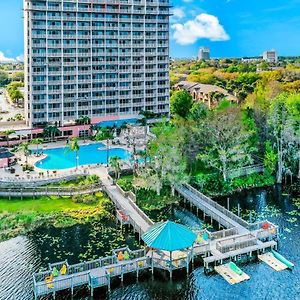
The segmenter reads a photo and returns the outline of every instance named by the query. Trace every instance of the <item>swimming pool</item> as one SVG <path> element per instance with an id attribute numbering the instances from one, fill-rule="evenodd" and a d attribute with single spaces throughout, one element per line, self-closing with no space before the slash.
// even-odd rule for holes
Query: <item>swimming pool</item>
<path id="1" fill-rule="evenodd" d="M 72 168 L 76 167 L 76 156 L 75 152 L 68 152 L 67 148 L 62 147 L 60 148 L 56 148 L 43 150 L 43 153 L 47 155 L 47 157 L 37 162 L 35 166 L 41 169 L 50 170 L 56 170 Z M 94 143 L 96 144 L 81 145 L 78 154 L 79 159 L 78 161 L 78 165 L 97 164 L 107 164 L 107 151 L 105 145 L 101 143 Z M 131 156 L 131 153 L 121 148 L 114 148 L 109 150 L 109 157 L 116 156 L 120 157 L 123 160 L 129 160 Z"/>
<path id="2" fill-rule="evenodd" d="M 120 127 L 125 124 L 134 124 L 138 123 L 139 119 L 135 118 L 131 118 L 129 119 L 123 119 L 107 121 L 103 121 L 98 123 L 98 126 L 102 128 L 107 127 L 114 127 L 114 126 L 119 128 Z"/>

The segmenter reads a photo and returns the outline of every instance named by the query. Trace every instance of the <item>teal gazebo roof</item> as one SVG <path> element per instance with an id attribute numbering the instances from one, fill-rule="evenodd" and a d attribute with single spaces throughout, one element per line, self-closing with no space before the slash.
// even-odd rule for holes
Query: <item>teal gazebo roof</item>
<path id="1" fill-rule="evenodd" d="M 171 221 L 165 221 L 167 222 L 159 223 L 154 225 L 146 232 L 142 236 L 143 241 L 150 247 L 153 248 L 168 251 L 172 251 L 181 250 L 192 246 L 197 236 L 195 233 L 185 226 L 180 224 L 175 223 Z"/>

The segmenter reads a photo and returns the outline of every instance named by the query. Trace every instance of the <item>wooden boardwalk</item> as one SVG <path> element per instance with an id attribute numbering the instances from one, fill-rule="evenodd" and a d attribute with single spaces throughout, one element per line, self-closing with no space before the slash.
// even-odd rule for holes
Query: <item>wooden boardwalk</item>
<path id="1" fill-rule="evenodd" d="M 98 192 L 102 190 L 102 184 L 98 183 L 90 186 L 77 188 L 73 187 L 61 187 L 41 186 L 33 187 L 35 186 L 29 187 L 0 187 L 0 197 L 6 197 L 10 199 L 14 197 L 21 198 L 26 197 L 49 196 L 69 196 L 89 194 Z"/>
<path id="2" fill-rule="evenodd" d="M 122 281 L 124 274 L 135 272 L 137 277 L 139 276 L 139 272 L 150 267 L 150 259 L 146 254 L 144 249 L 133 251 L 127 248 L 122 248 L 112 251 L 114 252 L 112 256 L 81 263 L 74 265 L 68 265 L 68 261 L 64 261 L 53 264 L 49 264 L 49 270 L 47 271 L 33 274 L 34 293 L 35 299 L 41 296 L 52 294 L 55 298 L 55 293 L 59 291 L 70 289 L 72 295 L 75 287 L 86 285 L 89 286 L 92 295 L 95 288 L 106 286 L 110 290 L 110 282 L 113 277 L 121 276 Z M 118 261 L 116 253 L 120 251 L 127 252 L 131 257 L 127 260 Z M 65 265 L 68 272 L 64 275 L 59 274 L 57 277 L 51 277 L 54 267 L 59 271 Z"/>
<path id="3" fill-rule="evenodd" d="M 179 195 L 181 195 L 184 199 L 188 201 L 220 224 L 226 228 L 236 228 L 240 234 L 243 233 L 248 233 L 249 231 L 247 227 L 249 227 L 249 224 L 241 218 L 236 215 L 208 197 L 198 191 L 190 185 L 184 185 L 178 186 L 175 189 Z"/>
<path id="4" fill-rule="evenodd" d="M 103 191 L 106 192 L 109 197 L 113 202 L 118 210 L 123 211 L 128 218 L 128 222 L 140 236 L 151 226 L 155 224 L 135 203 L 130 197 L 126 197 L 120 190 L 117 185 L 113 184 L 110 179 L 102 175 L 101 182 L 102 180 Z"/>
<path id="5" fill-rule="evenodd" d="M 249 223 L 217 203 L 188 184 L 182 186 L 177 186 L 176 189 L 177 193 L 183 197 L 187 201 L 199 209 L 203 211 L 205 215 L 209 216 L 223 226 L 225 229 L 217 232 L 207 233 L 209 237 L 208 244 L 207 246 L 209 250 L 204 254 L 205 256 L 203 260 L 205 269 L 209 269 L 209 264 L 223 264 L 224 260 L 232 259 L 236 260 L 243 255 L 250 257 L 252 256 L 253 252 L 264 252 L 268 249 L 272 249 L 277 247 L 277 242 L 273 240 L 276 239 L 278 227 L 267 220 L 255 223 Z M 264 224 L 267 225 L 268 230 L 262 228 Z"/>
<path id="6" fill-rule="evenodd" d="M 171 262 L 163 252 L 153 254 L 152 250 L 147 253 L 145 249 L 132 251 L 127 248 L 114 250 L 112 256 L 69 266 L 66 261 L 48 265 L 50 270 L 40 273 L 35 273 L 33 277 L 35 298 L 63 290 L 70 289 L 72 294 L 75 287 L 84 285 L 88 285 L 92 295 L 94 288 L 106 286 L 110 289 L 111 278 L 118 276 L 123 280 L 124 274 L 135 272 L 138 278 L 140 270 L 156 268 L 169 271 L 172 277 L 172 271 L 184 268 L 189 272 L 189 264 L 196 257 L 202 257 L 204 264 L 204 269 L 209 270 L 211 264 L 216 265 L 225 263 L 226 260 L 237 261 L 242 256 L 252 257 L 253 252 L 259 254 L 277 247 L 277 242 L 273 240 L 277 235 L 277 226 L 267 221 L 250 224 L 207 197 L 190 186 L 186 185 L 175 188 L 177 192 L 193 205 L 200 209 L 206 214 L 221 224 L 225 229 L 215 232 L 204 230 L 197 232 L 198 237 L 193 247 L 178 252 L 178 257 Z M 136 205 L 132 196 L 125 193 L 106 176 L 101 173 L 102 188 L 114 203 L 117 210 L 117 218 L 125 224 L 130 224 L 140 236 L 155 223 Z M 59 270 L 64 264 L 67 265 L 67 275 L 60 275 L 47 283 L 44 278 L 51 275 L 54 266 Z M 118 262 L 117 251 L 127 251 L 131 258 Z M 269 229 L 263 229 L 262 225 L 267 225 Z M 207 237 L 204 239 L 205 233 Z"/>

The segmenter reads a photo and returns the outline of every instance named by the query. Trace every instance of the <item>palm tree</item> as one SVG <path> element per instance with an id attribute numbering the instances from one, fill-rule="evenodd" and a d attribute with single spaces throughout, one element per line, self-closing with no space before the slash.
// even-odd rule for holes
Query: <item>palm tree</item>
<path id="1" fill-rule="evenodd" d="M 121 169 L 121 165 L 120 161 L 121 161 L 120 157 L 116 156 L 111 156 L 109 160 L 109 164 L 114 171 L 115 177 L 118 180 L 120 177 Z"/>
<path id="2" fill-rule="evenodd" d="M 79 120 L 79 122 L 80 124 L 87 125 L 91 123 L 91 118 L 88 116 L 81 116 Z M 86 129 L 84 132 L 84 142 L 86 139 L 86 135 L 85 133 Z"/>
<path id="3" fill-rule="evenodd" d="M 67 146 L 68 152 L 75 152 L 76 158 L 76 171 L 78 167 L 78 162 L 79 158 L 78 153 L 80 149 L 80 147 L 78 143 L 78 138 L 74 138 L 70 141 L 72 142 Z"/>
<path id="4" fill-rule="evenodd" d="M 44 128 L 43 133 L 44 137 L 47 137 L 51 139 L 49 140 L 53 142 L 56 135 L 58 135 L 62 132 L 58 129 L 58 127 L 54 125 L 48 125 Z"/>
<path id="5" fill-rule="evenodd" d="M 98 141 L 102 141 L 106 139 L 106 143 L 107 161 L 107 166 L 108 168 L 109 160 L 109 140 L 113 138 L 113 136 L 109 128 L 100 128 L 97 133 L 95 137 L 95 140 Z"/>
<path id="6" fill-rule="evenodd" d="M 36 150 L 38 153 L 39 147 L 39 145 L 43 143 L 43 139 L 39 138 L 36 138 L 32 140 L 31 143 L 31 144 L 36 145 Z"/>
<path id="7" fill-rule="evenodd" d="M 28 157 L 30 153 L 29 144 L 28 142 L 24 142 L 20 144 L 17 149 L 18 151 L 23 152 L 24 156 L 25 155 L 26 160 L 25 164 L 26 162 L 26 170 L 28 166 Z"/>

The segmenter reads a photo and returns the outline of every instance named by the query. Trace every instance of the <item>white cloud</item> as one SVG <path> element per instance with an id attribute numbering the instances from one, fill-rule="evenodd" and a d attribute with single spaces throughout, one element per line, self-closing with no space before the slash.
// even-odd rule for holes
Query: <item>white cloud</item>
<path id="1" fill-rule="evenodd" d="M 15 62 L 15 59 L 6 57 L 3 52 L 0 51 L 0 62 L 5 63 Z"/>
<path id="2" fill-rule="evenodd" d="M 177 22 L 183 18 L 185 17 L 185 15 L 184 8 L 178 7 L 176 7 L 171 10 L 172 15 L 171 18 L 171 22 Z"/>
<path id="3" fill-rule="evenodd" d="M 195 20 L 190 20 L 183 24 L 177 23 L 172 25 L 171 28 L 174 29 L 173 37 L 177 43 L 183 45 L 187 45 L 195 43 L 199 39 L 204 38 L 208 39 L 212 41 L 225 41 L 230 39 L 229 35 L 226 32 L 223 27 L 219 22 L 218 18 L 212 15 L 203 13 L 196 16 Z"/>
<path id="4" fill-rule="evenodd" d="M 24 55 L 22 54 L 16 57 L 16 61 L 20 62 L 24 62 Z"/>

